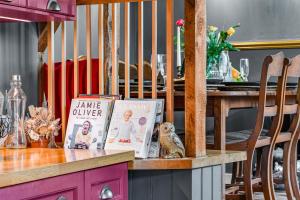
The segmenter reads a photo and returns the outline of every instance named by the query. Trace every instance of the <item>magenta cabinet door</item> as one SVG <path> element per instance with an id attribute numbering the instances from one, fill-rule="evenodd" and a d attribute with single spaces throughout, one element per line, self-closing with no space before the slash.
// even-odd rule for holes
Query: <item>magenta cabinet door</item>
<path id="1" fill-rule="evenodd" d="M 117 165 L 91 170 L 85 172 L 85 200 L 128 200 L 128 174 L 127 163 L 123 163 Z"/>
<path id="2" fill-rule="evenodd" d="M 75 0 L 57 0 L 58 3 L 61 9 L 60 11 L 55 12 L 55 13 L 68 15 L 73 16 L 75 16 L 76 12 L 75 11 L 76 7 L 76 3 Z M 41 10 L 49 12 L 52 12 L 48 10 L 47 11 L 47 7 L 49 0 L 28 0 L 27 3 L 27 5 L 29 8 Z"/>
<path id="3" fill-rule="evenodd" d="M 18 185 L 0 189 L 0 199 L 11 200 L 24 200 L 22 199 L 31 200 L 84 200 L 84 172 L 75 173 L 41 180 L 23 184 Z"/>
<path id="4" fill-rule="evenodd" d="M 0 0 L 0 4 L 4 4 L 11 5 L 15 6 L 26 7 L 26 0 Z"/>

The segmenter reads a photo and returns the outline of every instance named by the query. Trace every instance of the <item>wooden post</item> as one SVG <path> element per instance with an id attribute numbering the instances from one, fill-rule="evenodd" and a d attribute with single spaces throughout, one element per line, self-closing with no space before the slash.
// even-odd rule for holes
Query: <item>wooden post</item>
<path id="1" fill-rule="evenodd" d="M 152 98 L 155 99 L 157 98 L 157 0 L 153 0 L 152 3 L 152 56 L 151 60 L 152 66 Z"/>
<path id="2" fill-rule="evenodd" d="M 79 94 L 79 71 L 78 54 L 78 47 L 77 30 L 77 21 L 74 21 L 74 42 L 73 40 L 74 46 L 74 55 L 73 53 L 74 57 L 74 97 L 77 97 Z"/>
<path id="3" fill-rule="evenodd" d="M 61 88 L 62 86 L 61 95 L 61 111 L 62 133 L 62 142 L 64 142 L 66 129 L 66 22 L 62 22 L 61 27 L 61 51 L 62 49 L 61 56 L 61 61 L 62 65 L 61 70 Z"/>
<path id="4" fill-rule="evenodd" d="M 174 32 L 173 30 L 174 8 L 174 4 L 173 0 L 167 0 L 166 3 L 166 45 L 167 65 L 167 70 L 166 91 L 166 120 L 169 122 L 174 122 L 174 90 L 173 79 L 174 75 L 173 54 L 173 36 Z"/>
<path id="5" fill-rule="evenodd" d="M 144 32 L 143 25 L 144 5 L 144 3 L 142 2 L 138 2 L 138 97 L 142 99 L 144 96 L 144 56 L 143 50 L 144 46 L 143 39 L 143 30 Z"/>
<path id="6" fill-rule="evenodd" d="M 113 95 L 117 95 L 119 93 L 118 88 L 118 70 L 117 49 L 117 32 L 116 11 L 117 8 L 116 3 L 114 3 L 110 6 L 112 6 L 112 48 L 111 46 L 112 54 L 112 89 L 112 93 Z"/>
<path id="7" fill-rule="evenodd" d="M 48 103 L 49 107 L 54 114 L 55 110 L 55 92 L 54 69 L 54 22 L 48 22 L 47 25 L 47 37 L 48 55 L 48 97 Z"/>
<path id="8" fill-rule="evenodd" d="M 104 94 L 104 63 L 103 42 L 103 8 L 103 4 L 99 4 L 98 7 L 98 53 L 99 59 L 98 57 L 99 65 L 99 94 Z"/>
<path id="9" fill-rule="evenodd" d="M 185 0 L 185 67 L 186 65 L 185 72 L 185 144 L 187 156 L 196 157 L 206 155 L 206 130 L 205 126 L 206 122 L 206 77 L 205 73 L 206 65 L 206 0 Z"/>
<path id="10" fill-rule="evenodd" d="M 125 98 L 130 98 L 130 3 L 128 2 L 126 2 L 124 6 L 124 37 L 125 55 L 125 94 Z"/>
<path id="11" fill-rule="evenodd" d="M 90 5 L 86 5 L 86 45 L 87 63 L 87 94 L 91 94 L 92 86 L 92 54 L 92 44 L 91 37 L 92 39 L 91 32 L 91 7 Z"/>

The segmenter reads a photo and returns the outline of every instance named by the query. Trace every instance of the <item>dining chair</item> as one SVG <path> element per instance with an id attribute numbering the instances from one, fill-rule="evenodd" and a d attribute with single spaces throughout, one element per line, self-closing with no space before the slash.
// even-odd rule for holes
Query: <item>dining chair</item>
<path id="1" fill-rule="evenodd" d="M 271 139 L 270 135 L 272 135 L 282 127 L 282 121 L 283 115 L 282 115 L 286 78 L 288 59 L 285 59 L 283 52 L 266 57 L 263 62 L 261 76 L 259 92 L 259 96 L 257 113 L 255 126 L 253 130 L 246 130 L 226 133 L 226 150 L 247 151 L 247 160 L 242 162 L 242 165 L 234 164 L 234 167 L 239 166 L 240 170 L 235 169 L 233 172 L 235 174 L 238 170 L 243 180 L 237 179 L 237 183 L 229 186 L 234 186 L 232 191 L 228 190 L 226 193 L 226 199 L 242 199 L 253 200 L 253 185 L 258 185 L 262 180 L 259 174 L 255 174 L 253 178 L 253 157 L 256 150 L 261 151 L 262 148 L 267 147 L 271 144 Z M 277 88 L 275 92 L 275 101 L 269 103 L 272 104 L 267 104 L 268 81 L 272 77 L 277 77 Z M 265 117 L 273 117 L 273 118 L 270 130 L 263 130 Z M 207 141 L 208 143 L 213 144 L 214 137 L 208 136 Z M 233 189 L 239 189 L 237 191 Z M 242 194 L 241 191 L 245 191 Z"/>
<path id="2" fill-rule="evenodd" d="M 296 97 L 295 101 L 289 102 L 285 97 L 285 102 L 283 108 L 283 115 L 293 115 L 292 120 L 289 128 L 287 132 L 279 132 L 273 136 L 271 140 L 271 144 L 269 149 L 264 149 L 263 158 L 267 155 L 271 158 L 273 158 L 273 154 L 276 144 L 283 143 L 284 147 L 283 154 L 283 180 L 281 180 L 284 184 L 288 200 L 300 199 L 300 195 L 297 178 L 297 146 L 300 133 L 299 129 L 300 123 L 300 64 L 300 54 L 291 59 L 287 71 L 287 78 L 298 78 Z M 269 168 L 268 175 L 271 179 L 267 179 L 270 190 L 268 190 L 268 197 L 272 197 L 272 199 L 275 199 L 274 182 L 274 178 L 272 178 L 272 174 L 273 164 L 272 160 L 267 161 L 263 159 L 262 166 Z"/>

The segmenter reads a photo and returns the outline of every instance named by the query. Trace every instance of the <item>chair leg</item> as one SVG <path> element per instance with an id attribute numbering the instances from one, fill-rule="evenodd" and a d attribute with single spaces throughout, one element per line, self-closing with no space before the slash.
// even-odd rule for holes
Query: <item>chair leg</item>
<path id="1" fill-rule="evenodd" d="M 248 151 L 247 154 L 247 160 L 243 162 L 243 171 L 244 183 L 246 198 L 247 200 L 251 200 L 255 199 L 253 197 L 252 178 L 252 169 L 253 155 L 253 151 Z"/>
<path id="2" fill-rule="evenodd" d="M 256 177 L 260 177 L 261 171 L 261 163 L 262 153 L 262 149 L 260 148 L 256 150 L 256 171 L 255 175 Z"/>
<path id="3" fill-rule="evenodd" d="M 272 176 L 273 170 L 273 149 L 270 144 L 270 146 L 266 147 L 263 148 L 262 159 L 261 167 L 262 171 L 261 174 L 262 182 L 262 186 L 265 200 L 266 199 L 271 200 L 275 200 L 275 193 L 273 185 L 273 180 Z"/>
<path id="4" fill-rule="evenodd" d="M 285 188 L 288 200 L 293 200 L 295 198 L 293 193 L 291 181 L 291 176 L 290 169 L 291 171 L 290 160 L 291 162 L 290 158 L 291 142 L 285 142 L 284 144 L 283 161 L 283 176 Z"/>
<path id="5" fill-rule="evenodd" d="M 298 184 L 297 171 L 297 147 L 298 139 L 295 143 L 294 141 L 292 145 L 291 144 L 290 161 L 290 177 L 291 185 L 293 190 L 293 194 L 294 194 L 296 199 L 300 199 L 300 192 Z"/>
<path id="6" fill-rule="evenodd" d="M 236 179 L 238 171 L 238 164 L 240 163 L 234 162 L 232 166 L 232 171 L 231 184 L 235 184 L 236 183 Z"/>
<path id="7" fill-rule="evenodd" d="M 238 177 L 242 177 L 243 175 L 243 161 L 240 161 L 238 167 L 239 165 L 238 170 Z"/>

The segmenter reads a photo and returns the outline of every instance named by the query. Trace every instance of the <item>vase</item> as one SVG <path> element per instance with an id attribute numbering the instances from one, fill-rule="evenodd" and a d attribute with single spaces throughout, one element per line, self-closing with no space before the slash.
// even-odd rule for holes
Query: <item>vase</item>
<path id="1" fill-rule="evenodd" d="M 213 57 L 215 58 L 211 58 L 207 59 L 206 77 L 208 79 L 218 79 L 222 78 L 220 76 L 218 64 L 219 62 L 219 57 Z"/>
<path id="2" fill-rule="evenodd" d="M 31 148 L 48 148 L 48 145 L 50 141 L 50 139 L 45 136 L 38 136 L 40 137 L 36 140 L 29 140 L 29 141 Z"/>

